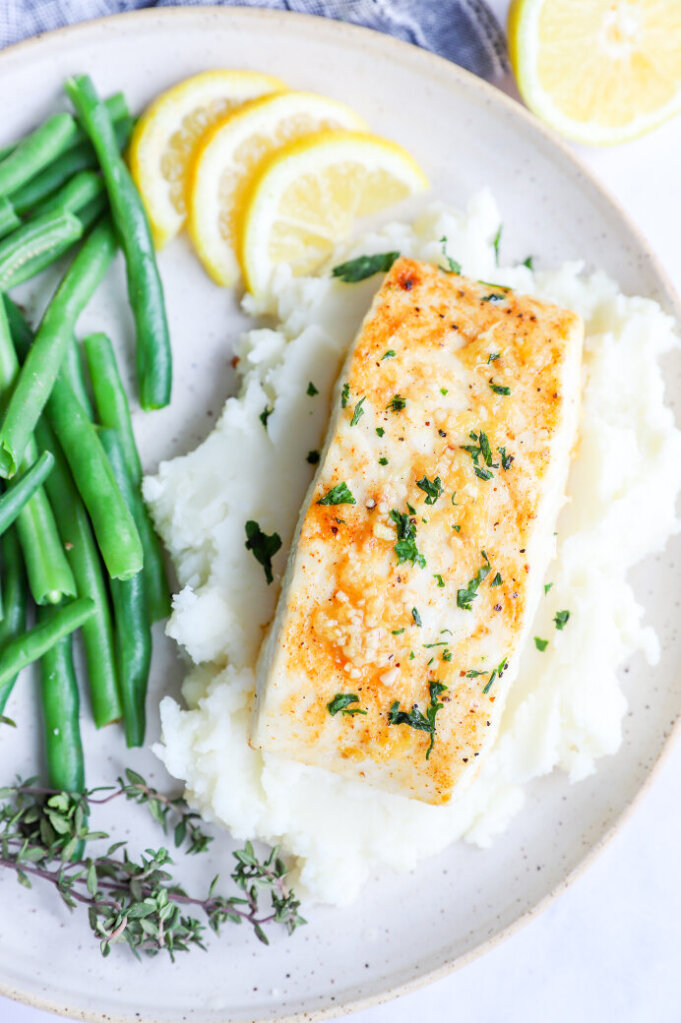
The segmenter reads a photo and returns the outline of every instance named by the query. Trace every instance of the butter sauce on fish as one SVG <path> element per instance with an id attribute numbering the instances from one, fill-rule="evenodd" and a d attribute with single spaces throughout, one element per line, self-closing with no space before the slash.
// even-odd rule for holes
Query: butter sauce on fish
<path id="1" fill-rule="evenodd" d="M 299 521 L 275 618 L 261 652 L 252 745 L 426 802 L 441 803 L 472 779 L 484 751 L 492 744 L 525 635 L 541 595 L 544 572 L 553 553 L 555 521 L 561 506 L 577 424 L 583 327 L 578 316 L 557 306 L 448 272 L 437 266 L 400 258 L 385 278 L 342 369 L 324 451 Z"/>

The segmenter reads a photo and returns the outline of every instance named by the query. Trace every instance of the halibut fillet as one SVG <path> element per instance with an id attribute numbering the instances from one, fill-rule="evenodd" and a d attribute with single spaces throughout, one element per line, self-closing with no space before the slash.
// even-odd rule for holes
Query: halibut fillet
<path id="1" fill-rule="evenodd" d="M 555 547 L 554 532 L 576 436 L 583 326 L 577 315 L 545 302 L 401 257 L 388 273 L 350 351 L 338 382 L 325 448 L 298 525 L 274 621 L 260 655 L 252 746 L 433 804 L 447 802 L 454 788 L 469 782 L 496 733 L 507 692 L 517 671 L 518 655 L 541 594 L 544 574 Z"/>

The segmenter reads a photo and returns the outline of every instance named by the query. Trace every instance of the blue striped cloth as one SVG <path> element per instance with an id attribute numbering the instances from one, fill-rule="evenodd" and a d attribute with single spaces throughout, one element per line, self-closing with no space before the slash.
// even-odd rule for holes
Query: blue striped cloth
<path id="1" fill-rule="evenodd" d="M 504 36 L 497 21 L 483 0 L 239 0 L 220 0 L 226 6 L 247 6 L 298 11 L 367 26 L 419 45 L 453 61 L 478 75 L 491 80 L 504 74 L 508 69 Z M 178 6 L 175 0 L 60 0 L 0 0 L 0 47 L 30 36 L 65 25 L 102 16 L 148 7 Z M 186 6 L 195 5 L 206 0 L 185 0 Z"/>

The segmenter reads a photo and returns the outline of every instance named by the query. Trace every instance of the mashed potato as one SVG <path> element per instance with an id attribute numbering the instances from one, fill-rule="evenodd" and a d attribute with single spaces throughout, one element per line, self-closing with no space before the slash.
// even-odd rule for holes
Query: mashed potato
<path id="1" fill-rule="evenodd" d="M 280 267 L 267 303 L 279 322 L 276 329 L 251 329 L 237 345 L 242 386 L 239 396 L 228 400 L 216 429 L 195 452 L 166 463 L 145 484 L 145 497 L 176 565 L 181 586 L 167 630 L 195 663 L 183 687 L 187 710 L 167 698 L 162 704 L 163 743 L 156 750 L 170 772 L 185 782 L 188 801 L 208 819 L 225 823 L 237 840 L 252 838 L 279 843 L 299 860 L 298 890 L 317 900 L 343 904 L 354 899 L 370 873 L 381 866 L 404 871 L 459 838 L 487 845 L 521 807 L 527 782 L 558 767 L 576 781 L 592 772 L 597 758 L 617 751 L 626 706 L 616 667 L 638 649 L 654 664 L 658 654 L 656 638 L 626 578 L 629 567 L 661 546 L 677 527 L 674 507 L 681 480 L 681 437 L 664 402 L 659 357 L 677 343 L 671 321 L 652 300 L 627 297 L 601 272 L 583 276 L 581 263 L 568 264 L 554 272 L 533 272 L 525 266 L 496 268 L 492 241 L 500 220 L 492 197 L 486 192 L 473 199 L 466 216 L 434 206 L 413 225 L 395 223 L 342 249 L 336 261 L 393 248 L 418 259 L 437 260 L 443 239 L 468 276 L 500 282 L 569 307 L 583 316 L 587 330 L 579 446 L 569 480 L 569 500 L 558 521 L 557 556 L 548 573 L 549 587 L 530 634 L 550 640 L 542 653 L 531 643 L 523 653 L 519 676 L 510 693 L 498 738 L 473 783 L 447 806 L 430 806 L 378 791 L 327 772 L 251 750 L 247 738 L 254 688 L 254 667 L 264 629 L 272 616 L 299 508 L 313 472 L 305 456 L 321 445 L 328 416 L 331 389 L 346 350 L 381 278 L 349 286 L 326 277 L 295 279 Z M 261 567 L 244 547 L 244 522 L 251 518 L 282 537 L 283 547 L 275 559 L 276 583 L 268 587 Z M 558 609 L 570 609 L 569 625 L 559 632 L 551 621 Z M 264 430 L 258 417 L 266 406 L 274 407 Z M 319 393 L 307 394 L 310 381 Z"/>

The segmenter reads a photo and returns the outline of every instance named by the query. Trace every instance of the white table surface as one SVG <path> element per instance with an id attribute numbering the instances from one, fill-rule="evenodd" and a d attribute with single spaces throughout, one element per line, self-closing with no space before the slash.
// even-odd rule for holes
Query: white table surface
<path id="1" fill-rule="evenodd" d="M 449 977 L 403 998 L 353 1015 L 351 1023 L 411 1023 L 422 1018 L 438 1023 L 535 1023 L 604 1023 L 678 1023 L 681 1019 L 681 878 L 678 867 L 681 854 L 681 742 L 671 748 L 654 782 L 631 818 L 587 872 L 544 913 L 494 950 Z M 610 150 L 580 150 L 581 157 L 623 204 L 656 251 L 677 289 L 681 293 L 681 116 L 645 138 Z M 0 998 L 0 1023 L 47 1023 L 53 1016 Z M 490 0 L 496 14 L 503 19 L 508 6 L 507 0 Z M 503 87 L 514 95 L 510 80 Z"/>

